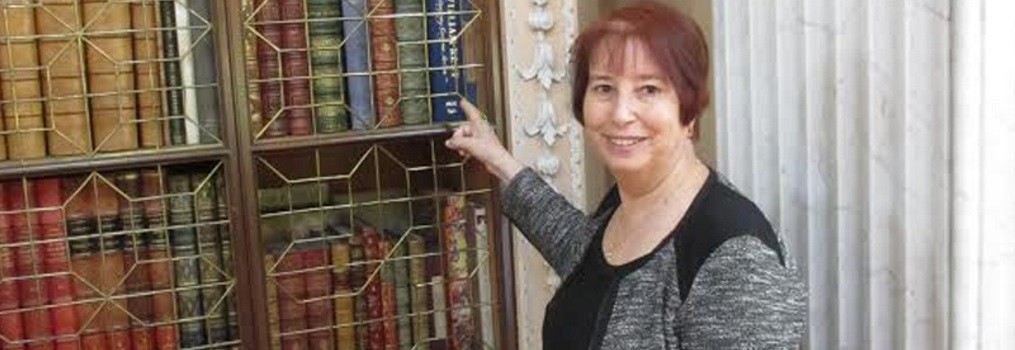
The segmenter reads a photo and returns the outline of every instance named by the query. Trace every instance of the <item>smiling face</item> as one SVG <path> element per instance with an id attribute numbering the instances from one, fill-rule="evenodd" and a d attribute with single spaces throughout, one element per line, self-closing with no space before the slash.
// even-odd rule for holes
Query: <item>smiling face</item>
<path id="1" fill-rule="evenodd" d="M 683 157 L 694 154 L 692 138 L 693 132 L 693 122 L 683 126 L 680 121 L 680 103 L 676 89 L 659 66 L 647 52 L 643 43 L 636 40 L 626 40 L 624 49 L 608 48 L 607 40 L 592 53 L 589 67 L 589 79 L 583 103 L 583 113 L 587 137 L 592 141 L 605 164 L 615 176 L 634 175 L 638 177 L 665 174 Z M 623 57 L 616 57 L 617 53 L 622 53 Z"/>

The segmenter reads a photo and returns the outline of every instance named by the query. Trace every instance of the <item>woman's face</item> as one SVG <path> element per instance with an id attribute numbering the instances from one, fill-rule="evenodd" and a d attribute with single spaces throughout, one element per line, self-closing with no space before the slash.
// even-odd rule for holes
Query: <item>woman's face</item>
<path id="1" fill-rule="evenodd" d="M 622 61 L 610 62 L 620 58 L 608 56 L 617 54 L 616 49 L 596 49 L 590 61 L 589 82 L 583 104 L 583 112 L 587 136 L 595 145 L 602 159 L 614 175 L 640 174 L 670 171 L 681 154 L 682 147 L 693 147 L 691 141 L 692 125 L 684 126 L 680 124 L 680 104 L 676 90 L 664 73 L 644 48 L 641 42 L 629 40 L 623 49 Z"/>

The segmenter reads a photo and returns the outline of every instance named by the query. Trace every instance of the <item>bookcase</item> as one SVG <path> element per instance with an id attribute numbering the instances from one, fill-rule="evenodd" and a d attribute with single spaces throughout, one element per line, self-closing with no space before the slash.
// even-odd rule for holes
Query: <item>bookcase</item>
<path id="1" fill-rule="evenodd" d="M 456 102 L 465 97 L 489 115 L 501 115 L 498 2 L 490 0 L 5 0 L 0 3 L 0 335 L 0 349 L 497 349 L 514 347 L 510 239 L 500 238 L 506 224 L 500 220 L 495 181 L 481 165 L 446 149 L 443 142 L 464 117 Z"/>

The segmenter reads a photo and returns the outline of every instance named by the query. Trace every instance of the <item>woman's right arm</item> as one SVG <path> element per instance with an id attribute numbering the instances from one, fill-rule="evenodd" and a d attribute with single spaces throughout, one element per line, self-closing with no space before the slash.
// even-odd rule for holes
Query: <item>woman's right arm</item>
<path id="1" fill-rule="evenodd" d="M 567 276 L 581 257 L 585 247 L 593 233 L 588 217 L 555 191 L 532 170 L 525 167 L 504 148 L 490 125 L 481 116 L 478 110 L 466 101 L 462 100 L 461 105 L 469 121 L 457 129 L 450 139 L 446 141 L 446 146 L 464 156 L 468 155 L 484 164 L 488 171 L 507 184 L 501 195 L 504 212 L 551 265 L 560 276 Z"/>

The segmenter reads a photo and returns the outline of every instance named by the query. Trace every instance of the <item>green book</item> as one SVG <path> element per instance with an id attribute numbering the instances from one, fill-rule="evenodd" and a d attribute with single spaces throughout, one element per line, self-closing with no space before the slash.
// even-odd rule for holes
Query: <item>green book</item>
<path id="1" fill-rule="evenodd" d="M 341 0 L 306 0 L 309 24 L 310 57 L 313 75 L 312 91 L 315 105 L 315 121 L 317 133 L 325 134 L 348 130 L 349 126 L 348 117 L 343 100 L 344 90 L 343 81 L 341 76 L 342 72 L 341 46 L 342 42 L 341 27 Z"/>
<path id="2" fill-rule="evenodd" d="M 186 173 L 169 173 L 167 177 L 168 194 L 170 194 L 168 216 L 169 223 L 172 228 L 169 230 L 171 251 L 174 259 L 175 284 L 177 300 L 177 316 L 181 319 L 193 319 L 178 323 L 180 347 L 193 347 L 205 344 L 204 323 L 199 317 L 203 314 L 202 309 L 201 292 L 198 287 L 201 282 L 196 232 L 193 226 L 195 215 L 193 205 L 193 198 L 189 195 L 192 190 L 190 175 Z"/>
<path id="3" fill-rule="evenodd" d="M 405 125 L 430 123 L 430 112 L 428 94 L 427 58 L 425 50 L 425 34 L 423 1 L 417 0 L 394 0 L 395 11 L 399 16 L 395 20 L 398 49 L 399 67 L 401 71 L 401 110 Z"/>
<path id="4" fill-rule="evenodd" d="M 191 183 L 198 187 L 195 196 L 195 212 L 198 225 L 196 229 L 199 253 L 201 257 L 199 261 L 200 275 L 202 310 L 206 316 L 204 320 L 208 343 L 215 344 L 228 340 L 228 328 L 225 304 L 220 302 L 225 291 L 221 283 L 224 279 L 221 272 L 222 262 L 221 250 L 219 246 L 221 241 L 220 226 L 213 223 L 218 221 L 218 209 L 216 188 L 217 176 L 211 176 L 206 183 L 201 184 L 205 179 L 205 172 L 191 174 Z"/>

